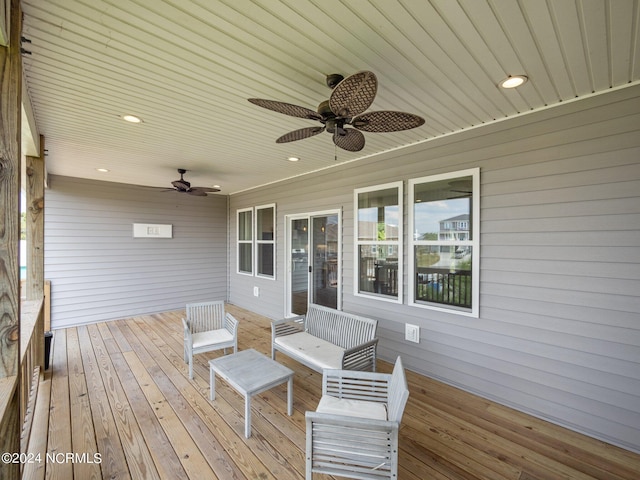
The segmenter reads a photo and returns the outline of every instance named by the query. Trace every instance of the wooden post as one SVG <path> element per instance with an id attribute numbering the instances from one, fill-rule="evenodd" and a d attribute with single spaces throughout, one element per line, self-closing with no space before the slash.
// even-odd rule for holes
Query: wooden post
<path id="1" fill-rule="evenodd" d="M 19 398 L 20 370 L 19 366 L 20 358 L 20 296 L 19 287 L 20 283 L 19 260 L 20 214 L 21 115 L 22 72 L 20 46 L 21 30 L 21 9 L 19 0 L 11 0 L 9 28 L 9 46 L 0 46 L 0 380 L 12 377 L 17 377 L 13 394 L 0 411 L 0 452 L 20 452 L 20 405 Z M 2 477 L 8 479 L 18 479 L 20 475 L 20 464 L 2 464 Z"/>
<path id="2" fill-rule="evenodd" d="M 27 257 L 26 300 L 42 300 L 44 296 L 44 188 L 45 171 L 44 137 L 40 136 L 40 157 L 26 156 L 26 203 L 27 207 L 26 218 L 26 241 Z M 44 372 L 44 341 L 44 322 L 40 321 L 35 327 L 32 340 L 35 351 L 34 361 Z"/>
<path id="3" fill-rule="evenodd" d="M 27 259 L 26 300 L 41 300 L 44 295 L 44 184 L 45 173 L 44 137 L 40 135 L 40 157 L 26 156 L 26 202 L 27 208 L 26 217 Z"/>

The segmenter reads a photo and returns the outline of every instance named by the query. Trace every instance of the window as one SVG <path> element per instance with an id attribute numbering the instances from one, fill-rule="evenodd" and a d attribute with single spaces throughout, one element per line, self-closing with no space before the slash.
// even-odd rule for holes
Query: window
<path id="1" fill-rule="evenodd" d="M 388 184 L 354 190 L 354 198 L 356 217 L 355 247 L 356 255 L 354 290 L 356 295 L 368 295 L 402 303 L 402 226 L 403 222 L 402 207 L 402 181 Z"/>
<path id="2" fill-rule="evenodd" d="M 238 210 L 237 213 L 237 228 L 238 236 L 237 240 L 238 244 L 237 253 L 238 251 L 237 265 L 238 273 L 249 274 L 253 274 L 253 208 Z"/>
<path id="3" fill-rule="evenodd" d="M 256 217 L 256 275 L 266 277 L 275 278 L 275 205 L 266 205 L 266 206 L 255 207 Z"/>
<path id="4" fill-rule="evenodd" d="M 456 312 L 478 317 L 479 283 L 479 169 L 473 169 L 453 173 L 409 180 L 409 225 L 411 230 L 409 259 L 410 265 L 410 304 L 423 307 Z"/>
<path id="5" fill-rule="evenodd" d="M 237 256 L 237 271 L 241 274 L 253 275 L 270 278 L 275 278 L 275 204 L 241 209 L 237 210 Z"/>

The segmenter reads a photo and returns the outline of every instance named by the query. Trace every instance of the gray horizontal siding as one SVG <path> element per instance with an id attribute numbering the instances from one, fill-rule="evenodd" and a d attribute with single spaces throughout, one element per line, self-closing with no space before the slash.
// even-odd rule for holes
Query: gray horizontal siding
<path id="1" fill-rule="evenodd" d="M 640 451 L 640 87 L 632 87 L 461 133 L 416 146 L 231 196 L 230 205 L 233 216 L 237 208 L 274 202 L 277 206 L 278 281 L 268 284 L 269 301 L 263 303 L 250 296 L 250 287 L 255 280 L 230 273 L 230 299 L 235 303 L 273 318 L 284 314 L 284 215 L 339 207 L 343 213 L 343 309 L 379 319 L 379 354 L 390 361 L 400 352 L 408 368 L 563 425 L 635 451 Z M 481 168 L 481 232 L 480 319 L 407 306 L 406 292 L 403 305 L 353 295 L 353 189 L 400 180 L 407 181 L 412 178 L 475 167 Z M 404 341 L 404 323 L 421 326 L 421 343 L 415 344 Z M 230 261 L 235 262 L 235 245 L 231 245 Z M 231 238 L 235 238 L 235 225 L 232 221 Z M 409 280 L 405 271 L 405 293 Z M 405 233 L 408 213 L 405 207 Z"/>
<path id="2" fill-rule="evenodd" d="M 226 235 L 227 227 L 226 196 L 214 196 L 203 198 L 126 185 L 53 176 L 46 194 L 45 227 L 45 276 L 52 283 L 52 329 L 74 325 L 182 308 L 187 302 L 209 299 L 227 299 Z M 133 238 L 133 223 L 173 224 L 173 239 Z"/>

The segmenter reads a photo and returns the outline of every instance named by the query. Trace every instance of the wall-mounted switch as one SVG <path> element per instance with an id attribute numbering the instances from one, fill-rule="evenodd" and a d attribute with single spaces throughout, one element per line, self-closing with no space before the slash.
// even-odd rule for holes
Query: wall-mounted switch
<path id="1" fill-rule="evenodd" d="M 420 333 L 420 331 L 419 326 L 414 325 L 410 324 L 405 324 L 405 340 L 417 343 L 419 343 Z"/>

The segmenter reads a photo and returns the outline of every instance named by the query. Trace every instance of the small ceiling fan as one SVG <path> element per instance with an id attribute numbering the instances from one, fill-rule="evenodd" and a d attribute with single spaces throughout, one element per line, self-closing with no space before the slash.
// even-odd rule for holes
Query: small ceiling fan
<path id="1" fill-rule="evenodd" d="M 251 103 L 286 115 L 320 121 L 322 126 L 308 127 L 290 132 L 277 139 L 275 143 L 284 143 L 312 137 L 326 130 L 333 135 L 333 141 L 336 146 L 349 151 L 359 151 L 364 148 L 365 139 L 361 131 L 377 133 L 401 131 L 418 127 L 425 123 L 423 118 L 410 113 L 394 111 L 377 111 L 363 113 L 372 103 L 377 92 L 377 79 L 374 73 L 367 71 L 361 71 L 345 78 L 338 74 L 328 75 L 326 79 L 327 86 L 333 90 L 329 99 L 318 106 L 317 112 L 307 108 L 278 101 L 252 98 L 247 100 Z"/>
<path id="2" fill-rule="evenodd" d="M 180 175 L 180 179 L 171 182 L 173 189 L 169 189 L 169 191 L 177 191 L 179 192 L 197 196 L 207 196 L 207 193 L 219 192 L 221 190 L 218 188 L 200 187 L 191 187 L 191 183 L 183 179 L 183 175 L 188 171 L 184 169 L 179 169 L 177 170 Z"/>

